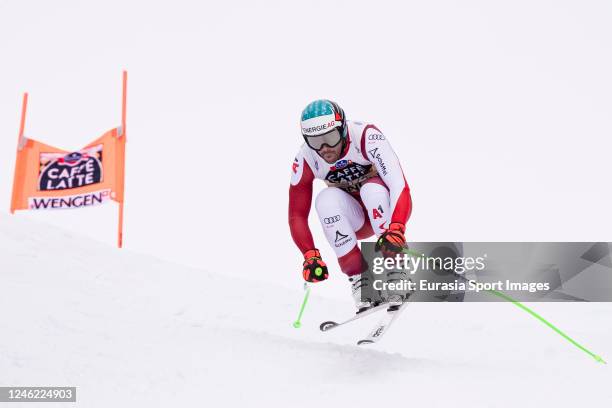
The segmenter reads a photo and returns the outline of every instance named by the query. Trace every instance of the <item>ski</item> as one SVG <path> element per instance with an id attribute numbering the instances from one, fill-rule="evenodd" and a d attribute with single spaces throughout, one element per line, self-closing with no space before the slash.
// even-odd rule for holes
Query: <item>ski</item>
<path id="1" fill-rule="evenodd" d="M 386 314 L 382 318 L 378 324 L 370 333 L 367 337 L 358 341 L 356 345 L 362 345 L 371 344 L 375 343 L 380 340 L 400 314 L 403 309 L 409 304 L 404 302 L 402 305 L 392 306 L 388 307 Z"/>
<path id="2" fill-rule="evenodd" d="M 385 302 L 376 306 L 372 307 L 354 315 L 350 318 L 346 320 L 340 322 L 330 321 L 326 321 L 320 324 L 320 330 L 324 332 L 331 330 L 335 328 L 357 320 L 384 308 L 388 306 Z"/>

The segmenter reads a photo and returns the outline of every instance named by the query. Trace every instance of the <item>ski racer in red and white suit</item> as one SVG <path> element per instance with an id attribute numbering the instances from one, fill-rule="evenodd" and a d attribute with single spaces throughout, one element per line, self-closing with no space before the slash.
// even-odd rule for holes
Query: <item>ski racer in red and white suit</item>
<path id="1" fill-rule="evenodd" d="M 321 154 L 330 146 L 325 145 L 318 151 L 312 148 L 303 127 L 303 134 L 307 142 L 303 144 L 293 162 L 289 198 L 289 224 L 293 240 L 304 256 L 304 279 L 316 282 L 327 278 L 327 269 L 314 243 L 308 220 L 312 202 L 313 182 L 315 178 L 323 180 L 328 186 L 318 194 L 314 203 L 327 240 L 337 255 L 341 270 L 350 277 L 361 274 L 367 267 L 357 244 L 359 240 L 367 238 L 373 235 L 387 237 L 389 246 L 405 244 L 405 225 L 411 214 L 412 206 L 410 190 L 397 157 L 385 135 L 375 125 L 345 120 L 345 138 L 338 156 Z M 323 275 L 313 274 L 312 260 L 316 266 L 325 266 Z M 328 163 L 329 158 L 336 159 Z"/>

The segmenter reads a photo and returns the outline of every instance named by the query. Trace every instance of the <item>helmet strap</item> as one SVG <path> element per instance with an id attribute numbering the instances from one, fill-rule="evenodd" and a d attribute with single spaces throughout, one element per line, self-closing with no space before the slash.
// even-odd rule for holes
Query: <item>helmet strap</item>
<path id="1" fill-rule="evenodd" d="M 348 130 L 345 125 L 342 130 L 342 146 L 341 153 L 340 157 L 344 157 L 347 152 L 348 144 Z"/>

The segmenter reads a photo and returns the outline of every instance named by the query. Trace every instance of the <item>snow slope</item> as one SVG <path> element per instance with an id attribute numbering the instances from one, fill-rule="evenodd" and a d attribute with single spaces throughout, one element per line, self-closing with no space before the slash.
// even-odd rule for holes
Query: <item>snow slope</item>
<path id="1" fill-rule="evenodd" d="M 258 282 L 255 270 L 251 281 L 194 269 L 108 246 L 60 229 L 17 217 L 0 216 L 0 385 L 45 385 L 78 386 L 78 407 L 253 406 L 288 406 L 395 405 L 412 407 L 461 406 L 574 406 L 610 406 L 612 398 L 610 366 L 597 364 L 529 316 L 508 304 L 412 304 L 381 344 L 365 349 L 353 345 L 358 336 L 366 333 L 377 317 L 326 334 L 318 332 L 319 321 L 347 316 L 351 312 L 349 296 L 334 302 L 317 296 L 315 287 L 300 330 L 291 327 L 303 293 Z M 537 304 L 533 307 L 608 360 L 612 360 L 611 304 L 594 303 L 586 304 Z M 232 268 L 246 268 L 242 260 Z"/>

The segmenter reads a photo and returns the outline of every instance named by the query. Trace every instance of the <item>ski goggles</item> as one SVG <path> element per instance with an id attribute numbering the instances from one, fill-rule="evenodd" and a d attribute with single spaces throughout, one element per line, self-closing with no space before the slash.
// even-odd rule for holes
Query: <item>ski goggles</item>
<path id="1" fill-rule="evenodd" d="M 331 131 L 321 135 L 313 136 L 303 136 L 307 144 L 310 148 L 319 151 L 324 145 L 328 145 L 330 147 L 334 147 L 339 144 L 342 139 L 339 129 L 336 128 Z"/>

